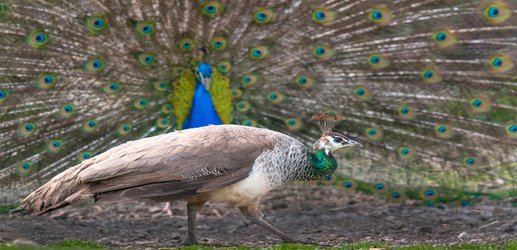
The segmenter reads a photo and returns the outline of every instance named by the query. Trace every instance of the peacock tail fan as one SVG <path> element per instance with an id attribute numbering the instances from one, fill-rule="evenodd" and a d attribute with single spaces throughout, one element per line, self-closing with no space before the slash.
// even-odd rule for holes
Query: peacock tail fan
<path id="1" fill-rule="evenodd" d="M 196 84 L 195 67 L 200 63 L 211 64 L 214 73 L 210 93 L 215 108 L 222 122 L 269 128 L 289 134 L 310 145 L 322 134 L 310 117 L 315 114 L 331 110 L 341 114 L 346 118 L 333 129 L 361 142 L 366 149 L 337 151 L 340 167 L 327 184 L 346 190 L 360 191 L 395 201 L 418 198 L 425 206 L 443 202 L 462 205 L 472 204 L 481 199 L 501 199 L 517 196 L 517 70 L 514 66 L 517 26 L 516 3 L 509 0 L 429 0 L 399 1 L 284 0 L 262 1 L 197 0 L 115 1 L 102 0 L 56 1 L 52 0 L 32 1 L 0 0 L 0 201 L 15 201 L 61 171 L 126 141 L 182 129 L 189 116 Z"/>

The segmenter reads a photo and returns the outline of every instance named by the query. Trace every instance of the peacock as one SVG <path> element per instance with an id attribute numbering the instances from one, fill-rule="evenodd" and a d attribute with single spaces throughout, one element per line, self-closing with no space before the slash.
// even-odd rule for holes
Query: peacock
<path id="1" fill-rule="evenodd" d="M 272 1 L 186 0 L 147 0 L 135 1 L 77 0 L 0 0 L 0 203 L 15 203 L 58 174 L 79 164 L 86 164 L 110 149 L 129 141 L 189 130 L 208 125 L 230 124 L 269 129 L 287 134 L 310 147 L 322 134 L 311 120 L 313 115 L 322 113 L 342 116 L 344 120 L 332 130 L 363 144 L 363 151 L 348 147 L 335 152 L 340 168 L 320 182 L 347 191 L 355 190 L 403 204 L 406 199 L 417 200 L 426 207 L 442 203 L 468 207 L 480 201 L 505 199 L 517 196 L 517 70 L 514 66 L 517 24 L 517 4 L 510 0 L 359 0 L 276 0 Z M 215 153 L 225 144 L 213 145 Z"/>

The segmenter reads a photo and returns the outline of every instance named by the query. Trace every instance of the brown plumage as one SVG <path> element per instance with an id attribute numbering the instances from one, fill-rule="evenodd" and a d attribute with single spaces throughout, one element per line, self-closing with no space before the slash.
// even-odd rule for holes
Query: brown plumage
<path id="1" fill-rule="evenodd" d="M 254 161 L 263 151 L 272 149 L 274 140 L 271 134 L 282 135 L 269 130 L 238 126 L 213 126 L 208 129 L 193 129 L 161 135 L 130 142 L 114 148 L 98 156 L 69 169 L 58 175 L 24 199 L 22 206 L 38 214 L 45 213 L 72 203 L 80 199 L 93 197 L 100 201 L 110 201 L 141 198 L 157 200 L 171 200 L 182 196 L 205 192 L 234 183 L 246 177 L 251 170 Z"/>

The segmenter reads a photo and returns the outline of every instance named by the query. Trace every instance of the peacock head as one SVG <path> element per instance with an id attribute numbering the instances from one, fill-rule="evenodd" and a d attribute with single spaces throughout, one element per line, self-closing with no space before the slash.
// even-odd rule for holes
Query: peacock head
<path id="1" fill-rule="evenodd" d="M 206 63 L 201 63 L 196 67 L 195 74 L 197 79 L 207 90 L 210 88 L 211 78 L 213 71 L 211 65 Z"/>
<path id="2" fill-rule="evenodd" d="M 344 119 L 342 116 L 334 112 L 329 112 L 320 114 L 313 117 L 314 120 L 317 121 L 318 126 L 323 133 L 323 134 L 319 139 L 314 145 L 314 151 L 325 150 L 326 155 L 337 150 L 350 147 L 363 147 L 362 144 L 350 139 L 343 134 L 331 131 L 337 122 Z"/>

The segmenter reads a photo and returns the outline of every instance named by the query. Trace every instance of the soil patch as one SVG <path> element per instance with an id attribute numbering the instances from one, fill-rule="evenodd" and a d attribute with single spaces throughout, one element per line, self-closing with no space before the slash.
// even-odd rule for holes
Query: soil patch
<path id="1" fill-rule="evenodd" d="M 517 239 L 517 208 L 505 203 L 460 208 L 443 206 L 431 208 L 408 204 L 403 205 L 384 201 L 377 198 L 356 193 L 345 192 L 331 187 L 307 185 L 291 185 L 282 189 L 271 192 L 263 201 L 261 206 L 265 215 L 265 219 L 285 232 L 301 240 L 313 242 L 325 246 L 337 246 L 352 242 L 385 242 L 395 245 L 471 243 L 501 242 Z M 187 223 L 184 203 L 178 201 L 171 204 L 172 216 L 161 211 L 165 204 L 136 202 L 112 204 L 95 204 L 85 203 L 71 206 L 44 216 L 0 215 L 0 242 L 11 242 L 16 239 L 26 239 L 42 244 L 54 243 L 67 239 L 76 239 L 92 241 L 111 247 L 155 248 L 162 247 L 177 247 L 186 233 Z M 201 242 L 218 246 L 268 246 L 282 243 L 279 239 L 246 219 L 235 209 L 228 209 L 218 204 L 208 204 L 198 215 L 198 236 Z"/>

